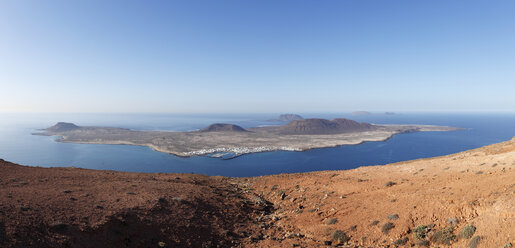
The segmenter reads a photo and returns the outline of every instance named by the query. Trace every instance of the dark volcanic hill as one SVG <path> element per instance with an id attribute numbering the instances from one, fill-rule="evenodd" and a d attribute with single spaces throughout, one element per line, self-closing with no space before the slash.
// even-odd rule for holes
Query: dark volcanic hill
<path id="1" fill-rule="evenodd" d="M 374 126 L 370 124 L 366 123 L 362 123 L 347 119 L 338 118 L 333 120 L 319 119 L 308 119 L 296 120 L 292 121 L 286 125 L 282 126 L 279 130 L 281 134 L 333 134 L 351 132 L 373 130 Z"/>
<path id="2" fill-rule="evenodd" d="M 338 123 L 339 128 L 352 131 L 365 131 L 373 128 L 373 125 L 368 123 L 357 122 L 349 119 L 341 118 L 336 118 L 330 121 L 337 123 Z"/>
<path id="3" fill-rule="evenodd" d="M 267 120 L 269 121 L 278 122 L 276 121 L 283 122 L 288 122 L 299 119 L 303 119 L 303 117 L 299 115 L 295 114 L 282 114 L 276 119 Z"/>
<path id="4" fill-rule="evenodd" d="M 80 127 L 72 123 L 63 122 L 59 122 L 53 126 L 46 129 L 46 131 L 53 132 L 64 132 L 79 129 Z"/>
<path id="5" fill-rule="evenodd" d="M 200 131 L 205 132 L 225 131 L 244 132 L 248 132 L 249 131 L 237 125 L 232 124 L 216 123 L 214 124 L 212 124 L 205 128 Z"/>
<path id="6" fill-rule="evenodd" d="M 299 119 L 303 119 L 303 117 L 299 115 L 295 114 L 281 114 L 278 119 L 280 121 L 288 122 L 291 121 Z"/>

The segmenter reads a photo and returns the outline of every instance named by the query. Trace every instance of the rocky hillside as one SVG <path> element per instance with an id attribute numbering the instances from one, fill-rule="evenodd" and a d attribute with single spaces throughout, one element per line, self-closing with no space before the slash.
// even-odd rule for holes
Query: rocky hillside
<path id="1" fill-rule="evenodd" d="M 515 243 L 515 140 L 446 156 L 387 165 L 363 167 L 345 171 L 328 171 L 247 178 L 212 177 L 189 174 L 153 174 L 87 170 L 75 168 L 45 168 L 21 166 L 0 160 L 0 247 L 328 247 L 332 246 L 347 247 L 512 247 Z"/>
<path id="2" fill-rule="evenodd" d="M 311 135 L 322 134 L 333 134 L 351 132 L 373 130 L 374 126 L 370 124 L 366 123 L 362 123 L 347 119 L 341 118 L 331 120 L 312 118 L 314 119 L 309 119 L 295 120 L 279 128 L 281 134 L 307 134 Z"/>
<path id="3" fill-rule="evenodd" d="M 45 129 L 46 131 L 53 132 L 63 132 L 75 130 L 80 128 L 80 127 L 72 123 L 63 122 L 59 122 L 53 126 L 50 127 Z"/>
<path id="4" fill-rule="evenodd" d="M 288 122 L 299 119 L 303 119 L 303 117 L 299 115 L 295 114 L 281 114 L 277 119 L 269 120 L 270 121 Z"/>
<path id="5" fill-rule="evenodd" d="M 346 171 L 330 171 L 269 176 L 249 179 L 249 186 L 273 204 L 276 210 L 272 218 L 278 220 L 273 224 L 287 233 L 278 244 L 284 247 L 299 245 L 305 247 L 328 245 L 341 245 L 345 247 L 468 247 L 511 247 L 515 242 L 515 139 L 510 141 L 452 155 L 434 158 L 410 161 L 382 166 L 368 166 Z M 261 244 L 276 244 L 276 241 L 264 240 Z"/>
<path id="6" fill-rule="evenodd" d="M 214 123 L 216 124 L 212 124 L 205 128 L 200 131 L 205 132 L 225 131 L 246 132 L 247 132 L 247 130 L 237 125 L 232 124 Z"/>
<path id="7" fill-rule="evenodd" d="M 270 208 L 264 200 L 255 195 L 244 193 L 240 187 L 229 178 L 211 177 L 188 174 L 147 174 L 89 170 L 73 168 L 42 168 L 21 166 L 0 160 L 0 247 L 217 247 L 243 246 L 251 241 L 247 238 L 252 234 L 261 232 L 256 223 L 256 218 L 270 213 Z"/>

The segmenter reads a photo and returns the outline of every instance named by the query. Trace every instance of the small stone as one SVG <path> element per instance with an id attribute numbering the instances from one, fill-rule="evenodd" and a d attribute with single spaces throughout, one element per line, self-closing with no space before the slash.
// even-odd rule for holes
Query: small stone
<path id="1" fill-rule="evenodd" d="M 392 214 L 388 216 L 387 219 L 392 220 L 397 220 L 399 218 L 398 214 Z"/>
<path id="2" fill-rule="evenodd" d="M 58 231 L 65 231 L 68 227 L 68 225 L 60 222 L 57 222 L 52 224 L 51 223 L 50 227 L 55 230 Z"/>
<path id="3" fill-rule="evenodd" d="M 387 187 L 390 187 L 396 185 L 396 183 L 392 181 L 389 181 L 385 183 L 386 188 Z"/>
<path id="4" fill-rule="evenodd" d="M 20 210 L 22 211 L 26 211 L 31 210 L 31 207 L 27 206 L 20 206 Z"/>
<path id="5" fill-rule="evenodd" d="M 481 239 L 481 237 L 479 236 L 474 236 L 468 243 L 468 248 L 477 248 Z"/>
<path id="6" fill-rule="evenodd" d="M 327 223 L 329 225 L 331 225 L 337 223 L 338 220 L 336 218 L 332 218 L 328 220 Z"/>

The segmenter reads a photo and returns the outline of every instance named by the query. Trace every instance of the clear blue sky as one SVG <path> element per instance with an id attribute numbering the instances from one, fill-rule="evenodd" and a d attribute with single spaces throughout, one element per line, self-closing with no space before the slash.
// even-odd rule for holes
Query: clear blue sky
<path id="1" fill-rule="evenodd" d="M 77 1 L 1 0 L 0 5 L 0 111 L 63 112 L 338 112 L 358 110 L 383 111 L 515 111 L 515 1 L 432 0 L 422 1 L 349 0 L 327 1 L 278 0 L 136 1 L 83 0 Z"/>

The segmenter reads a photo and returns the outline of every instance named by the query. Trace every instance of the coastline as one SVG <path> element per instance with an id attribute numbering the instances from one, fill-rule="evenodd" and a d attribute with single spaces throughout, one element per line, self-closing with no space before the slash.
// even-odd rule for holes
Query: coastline
<path id="1" fill-rule="evenodd" d="M 179 157 L 186 158 L 197 156 L 207 156 L 210 154 L 221 152 L 231 152 L 235 154 L 230 159 L 248 154 L 257 153 L 279 151 L 301 152 L 315 149 L 334 148 L 347 145 L 358 145 L 367 142 L 381 142 L 389 140 L 395 135 L 403 134 L 405 133 L 392 133 L 388 136 L 369 139 L 362 139 L 357 141 L 351 142 L 343 140 L 336 144 L 324 146 L 314 146 L 302 148 L 286 147 L 259 147 L 255 148 L 243 147 L 225 147 L 205 149 L 187 152 L 178 152 L 165 149 L 154 144 L 140 144 L 128 141 L 71 141 L 58 135 L 52 135 L 42 134 L 46 136 L 62 137 L 55 140 L 57 142 L 63 143 L 86 144 L 118 145 L 126 145 L 147 147 L 157 152 L 169 154 Z M 246 152 L 241 152 L 241 150 L 246 150 Z M 33 134 L 37 136 L 41 134 Z"/>
<path id="2" fill-rule="evenodd" d="M 300 152 L 314 149 L 331 148 L 347 145 L 358 145 L 364 142 L 380 142 L 385 141 L 398 134 L 417 132 L 438 131 L 451 131 L 460 130 L 461 128 L 427 125 L 374 125 L 379 128 L 376 130 L 335 134 L 307 135 L 280 135 L 261 128 L 253 128 L 251 132 L 175 132 L 139 131 L 115 128 L 93 127 L 85 127 L 75 131 L 33 133 L 33 135 L 54 136 L 59 137 L 54 141 L 65 143 L 145 146 L 155 151 L 174 155 L 179 157 L 208 156 L 223 153 L 231 153 L 233 158 L 247 154 L 277 151 L 291 151 Z"/>

